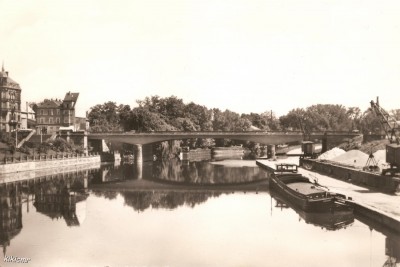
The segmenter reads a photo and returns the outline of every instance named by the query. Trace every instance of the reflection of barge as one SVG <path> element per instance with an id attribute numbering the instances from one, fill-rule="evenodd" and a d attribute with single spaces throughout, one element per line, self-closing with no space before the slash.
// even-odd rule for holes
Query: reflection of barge
<path id="1" fill-rule="evenodd" d="M 269 185 L 271 190 L 274 190 L 283 196 L 296 207 L 308 212 L 323 212 L 341 209 L 347 209 L 351 210 L 351 207 L 345 204 L 343 200 L 343 197 L 330 192 L 325 188 L 316 183 L 312 183 L 309 179 L 297 173 L 297 165 L 293 164 L 277 164 L 275 169 L 271 175 Z"/>
<path id="2" fill-rule="evenodd" d="M 308 224 L 312 224 L 315 226 L 322 227 L 328 230 L 334 231 L 346 227 L 354 222 L 354 215 L 351 209 L 344 209 L 325 212 L 306 212 L 302 210 L 297 208 L 289 202 L 285 201 L 283 197 L 278 194 L 274 191 L 270 191 L 271 196 L 277 201 L 277 206 L 287 208 L 291 208 Z"/>

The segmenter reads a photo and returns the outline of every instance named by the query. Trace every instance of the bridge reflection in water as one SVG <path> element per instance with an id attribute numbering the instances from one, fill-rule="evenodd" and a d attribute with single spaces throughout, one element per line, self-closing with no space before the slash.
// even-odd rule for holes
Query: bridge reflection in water
<path id="1" fill-rule="evenodd" d="M 112 165 L 102 167 L 104 169 L 101 175 L 97 175 L 91 182 L 91 189 L 99 190 L 103 189 L 108 190 L 108 189 L 141 190 L 189 190 L 240 191 L 268 191 L 268 179 L 269 173 L 255 166 L 244 166 L 232 168 L 226 168 L 222 165 L 217 164 L 213 164 L 207 161 L 181 161 L 178 159 L 172 159 L 167 161 L 146 162 L 138 164 L 114 166 Z"/>
<path id="2" fill-rule="evenodd" d="M 268 180 L 265 173 L 262 169 L 243 166 L 229 168 L 208 162 L 181 162 L 176 160 L 169 162 L 151 162 L 143 164 L 140 180 L 135 165 L 104 165 L 97 169 L 92 169 L 85 172 L 72 172 L 67 174 L 55 175 L 22 182 L 0 184 L 0 243 L 5 255 L 7 247 L 12 246 L 13 239 L 23 233 L 23 207 L 29 208 L 29 203 L 33 203 L 37 213 L 49 218 L 65 220 L 65 227 L 79 227 L 84 219 L 85 215 L 80 214 L 80 206 L 86 202 L 88 198 L 101 198 L 114 201 L 121 199 L 125 205 L 140 213 L 149 210 L 173 210 L 179 207 L 189 207 L 193 208 L 203 204 L 210 200 L 225 196 L 232 197 L 235 191 L 249 191 L 253 190 L 268 191 Z M 319 217 L 312 214 L 304 214 L 295 210 L 301 219 L 299 225 L 305 222 L 319 228 L 323 227 L 326 231 L 350 229 L 355 219 L 369 225 L 371 230 L 381 233 L 386 237 L 385 248 L 388 263 L 399 262 L 400 256 L 400 237 L 371 222 L 365 221 L 350 214 L 327 214 L 323 217 Z M 281 213 L 291 209 L 286 203 L 273 195 L 276 205 L 283 208 Z M 279 217 L 278 209 L 274 207 L 274 213 L 269 220 L 273 220 L 274 214 Z M 112 211 L 106 211 L 112 216 Z M 266 208 L 265 213 L 271 212 Z M 128 229 L 121 229 L 122 233 Z M 269 198 L 264 198 L 267 203 Z"/>

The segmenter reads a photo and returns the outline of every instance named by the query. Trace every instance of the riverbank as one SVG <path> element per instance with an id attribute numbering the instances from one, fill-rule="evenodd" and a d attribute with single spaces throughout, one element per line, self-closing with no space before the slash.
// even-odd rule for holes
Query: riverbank
<path id="1" fill-rule="evenodd" d="M 35 170 L 26 171 L 14 173 L 6 173 L 0 175 L 0 184 L 5 184 L 18 182 L 31 181 L 44 178 L 52 178 L 60 176 L 67 175 L 71 173 L 79 173 L 91 170 L 98 170 L 101 166 L 101 161 L 96 161 L 98 162 L 87 163 L 76 165 L 64 166 L 60 166 L 57 168 L 51 168 Z"/>
<path id="2" fill-rule="evenodd" d="M 345 195 L 353 200 L 349 203 L 355 207 L 355 213 L 361 212 L 365 215 L 371 216 L 371 218 L 376 217 L 375 219 L 387 224 L 390 220 L 390 225 L 385 226 L 392 228 L 398 232 L 400 231 L 400 195 L 392 195 L 379 192 L 343 181 L 322 174 L 299 168 L 299 173 L 312 180 L 316 179 L 319 184 L 326 186 L 333 192 Z M 262 168 L 275 168 L 275 164 L 286 162 L 294 163 L 298 164 L 294 158 L 289 158 L 287 159 L 278 159 L 277 161 L 261 160 L 257 160 L 257 164 Z"/>
<path id="3" fill-rule="evenodd" d="M 22 159 L 18 162 L 9 162 L 6 164 L 0 164 L 0 175 L 11 173 L 18 173 L 22 172 L 39 170 L 44 169 L 58 168 L 66 166 L 71 166 L 84 164 L 99 163 L 102 161 L 100 155 L 83 156 L 79 155 L 71 156 L 63 157 L 65 156 L 57 157 L 39 157 L 29 161 L 25 161 Z"/>

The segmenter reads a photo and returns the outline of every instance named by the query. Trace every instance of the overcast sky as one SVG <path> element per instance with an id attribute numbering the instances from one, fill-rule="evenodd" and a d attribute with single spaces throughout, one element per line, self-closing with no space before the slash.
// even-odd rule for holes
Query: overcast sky
<path id="1" fill-rule="evenodd" d="M 297 0 L 256 1 L 246 0 L 166 0 L 120 1 L 98 0 L 61 1 L 47 0 L 0 0 L 0 57 L 11 77 L 22 86 L 22 101 L 41 101 L 45 98 L 63 98 L 67 91 L 79 92 L 78 115 L 82 115 L 92 106 L 109 101 L 136 106 L 136 101 L 152 95 L 164 97 L 174 95 L 183 99 L 185 103 L 193 102 L 212 108 L 229 109 L 239 113 L 262 112 L 272 110 L 279 116 L 297 107 L 305 107 L 315 104 L 341 104 L 347 107 L 357 106 L 364 110 L 368 107 L 369 101 L 379 96 L 381 105 L 388 110 L 400 107 L 400 1 L 311 0 L 307 1 Z"/>

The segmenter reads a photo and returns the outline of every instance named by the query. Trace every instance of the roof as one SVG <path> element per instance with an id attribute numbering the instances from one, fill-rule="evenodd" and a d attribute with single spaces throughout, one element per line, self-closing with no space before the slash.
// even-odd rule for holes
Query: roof
<path id="1" fill-rule="evenodd" d="M 61 101 L 55 100 L 49 100 L 47 99 L 42 102 L 37 104 L 37 108 L 56 108 L 61 107 L 59 106 L 63 103 Z"/>
<path id="2" fill-rule="evenodd" d="M 79 94 L 80 93 L 73 93 L 69 92 L 67 93 L 66 94 L 64 100 L 66 102 L 76 102 L 78 98 Z"/>
<path id="3" fill-rule="evenodd" d="M 7 78 L 4 80 L 5 79 L 0 79 L 0 86 L 9 87 L 11 87 L 17 89 L 21 89 L 18 83 L 16 82 L 8 76 L 8 72 L 4 71 L 4 67 L 1 72 L 0 70 L 0 78 Z"/>

